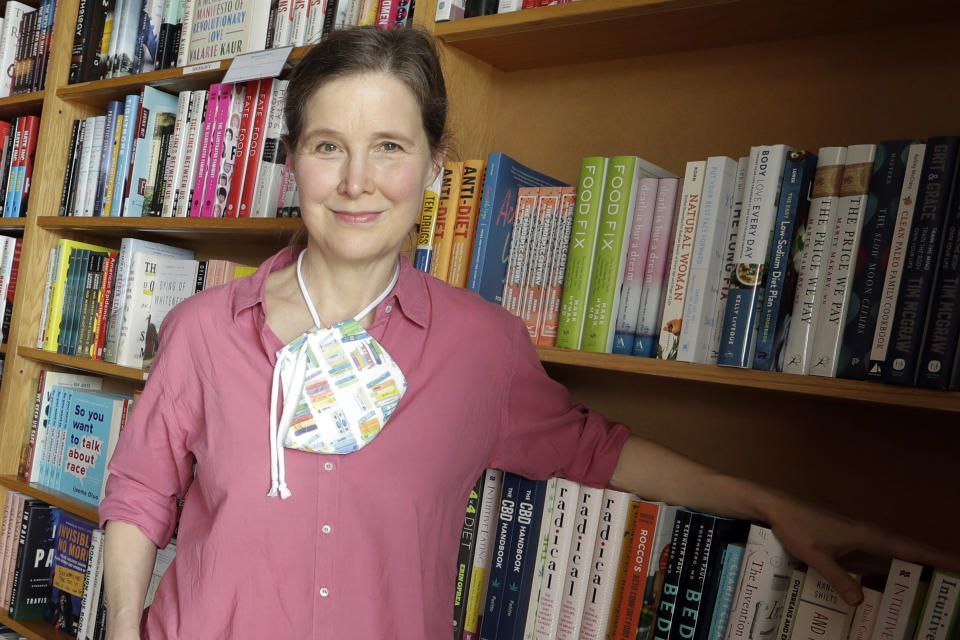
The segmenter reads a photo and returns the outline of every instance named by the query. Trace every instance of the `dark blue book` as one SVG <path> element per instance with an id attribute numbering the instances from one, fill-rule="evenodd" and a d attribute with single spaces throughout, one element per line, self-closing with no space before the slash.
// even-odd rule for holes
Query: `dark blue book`
<path id="1" fill-rule="evenodd" d="M 804 150 L 790 151 L 786 159 L 769 266 L 766 275 L 763 300 L 758 321 L 757 345 L 753 365 L 754 369 L 774 371 L 783 371 L 783 351 L 789 330 L 798 273 L 810 203 L 810 190 L 817 163 L 817 156 Z"/>
<path id="2" fill-rule="evenodd" d="M 51 583 L 44 618 L 57 629 L 75 637 L 78 630 L 84 580 L 86 573 L 93 530 L 95 526 L 64 511 L 58 510 L 54 552 L 50 575 Z"/>
<path id="3" fill-rule="evenodd" d="M 565 186 L 565 183 L 526 167 L 504 153 L 489 153 L 483 185 L 482 196 L 476 229 L 467 288 L 477 292 L 485 299 L 496 304 L 501 304 L 517 204 L 517 194 L 520 187 Z"/>
<path id="4" fill-rule="evenodd" d="M 688 556 L 688 551 L 693 547 L 690 543 L 692 533 L 695 533 L 702 515 L 684 509 L 677 512 L 668 553 L 663 585 L 655 622 L 651 631 L 653 640 L 669 640 L 674 622 L 680 586 L 683 574 L 684 564 Z"/>
<path id="5" fill-rule="evenodd" d="M 938 270 L 934 284 L 928 323 L 922 346 L 916 383 L 919 387 L 939 389 L 960 389 L 960 312 L 960 160 L 958 160 L 958 170 L 954 180 L 954 196 L 943 231 L 943 243 Z"/>
<path id="6" fill-rule="evenodd" d="M 707 640 L 710 630 L 712 621 L 722 587 L 724 563 L 728 556 L 728 551 L 736 545 L 742 550 L 747 538 L 750 524 L 746 521 L 716 516 L 711 547 L 705 560 L 706 566 L 706 572 L 693 640 Z"/>
<path id="7" fill-rule="evenodd" d="M 522 478 L 520 487 L 516 526 L 511 545 L 510 562 L 503 603 L 504 609 L 501 618 L 497 637 L 503 640 L 514 638 L 522 640 L 531 591 L 534 566 L 537 561 L 540 544 L 539 535 L 546 489 L 546 481 L 539 481 Z"/>
<path id="8" fill-rule="evenodd" d="M 496 640 L 500 618 L 502 614 L 505 586 L 508 577 L 510 544 L 516 519 L 517 500 L 519 495 L 521 476 L 505 471 L 502 486 L 498 522 L 491 549 L 492 554 L 486 600 L 484 604 L 480 634 L 481 640 Z"/>
<path id="9" fill-rule="evenodd" d="M 911 385 L 915 384 L 923 333 L 926 325 L 932 290 L 940 260 L 945 219 L 953 199 L 960 136 L 944 136 L 929 139 L 918 191 L 918 198 L 905 261 L 886 360 L 880 366 L 883 381 L 890 384 Z"/>
<path id="10" fill-rule="evenodd" d="M 23 516 L 20 523 L 18 546 L 16 554 L 9 612 L 11 618 L 17 620 L 41 619 L 45 609 L 50 588 L 50 571 L 54 549 L 54 539 L 58 511 L 51 506 L 39 500 L 27 499 L 24 504 Z"/>
<path id="11" fill-rule="evenodd" d="M 679 585 L 673 622 L 671 626 L 670 636 L 671 640 L 692 640 L 698 625 L 698 621 L 709 559 L 712 551 L 717 520 L 713 515 L 700 514 L 691 530 L 688 547 Z"/>

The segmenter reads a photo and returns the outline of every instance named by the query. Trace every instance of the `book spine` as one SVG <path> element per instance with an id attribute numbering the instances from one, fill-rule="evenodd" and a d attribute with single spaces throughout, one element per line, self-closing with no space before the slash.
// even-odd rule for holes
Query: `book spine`
<path id="1" fill-rule="evenodd" d="M 220 83 L 216 83 L 209 86 L 206 103 L 206 111 L 203 119 L 201 141 L 197 158 L 197 165 L 193 187 L 191 191 L 191 202 L 189 210 L 189 217 L 199 217 L 201 214 L 208 182 L 209 164 L 211 155 L 210 149 L 213 144 L 213 133 L 216 127 L 217 111 L 219 105 Z"/>
<path id="2" fill-rule="evenodd" d="M 248 159 L 247 153 L 254 122 L 254 117 L 259 91 L 259 80 L 253 80 L 247 83 L 241 113 L 241 120 L 239 130 L 237 134 L 236 159 L 233 169 L 225 212 L 225 217 L 238 217 L 239 207 L 244 185 L 244 181 Z"/>
<path id="3" fill-rule="evenodd" d="M 725 312 L 718 364 L 748 368 L 752 366 L 757 326 L 757 314 L 763 293 L 762 284 L 765 274 L 776 214 L 785 159 L 789 148 L 784 145 L 772 145 L 752 149 L 746 174 L 747 179 L 734 268 L 731 273 L 731 280 Z"/>
<path id="4" fill-rule="evenodd" d="M 775 640 L 790 640 L 794 627 L 794 623 L 796 611 L 800 598 L 806 576 L 805 572 L 797 569 L 792 572 L 782 617 L 779 628 L 774 636 Z"/>
<path id="5" fill-rule="evenodd" d="M 820 301 L 821 313 L 811 353 L 810 374 L 831 377 L 836 376 L 836 365 L 842 326 L 849 304 L 853 272 L 853 262 L 859 248 L 863 217 L 868 199 L 869 187 L 876 147 L 876 145 L 853 145 L 848 148 L 838 207 L 837 219 L 833 235 L 823 294 Z"/>
<path id="6" fill-rule="evenodd" d="M 126 96 L 124 103 L 123 123 L 118 151 L 116 170 L 114 178 L 114 186 L 110 214 L 118 217 L 124 215 L 125 191 L 131 165 L 133 148 L 136 137 L 137 122 L 139 118 L 139 111 L 140 97 L 135 94 Z"/>
<path id="7" fill-rule="evenodd" d="M 730 612 L 730 619 L 725 636 L 726 640 L 742 640 L 759 637 L 763 629 L 773 627 L 779 621 L 785 593 L 789 585 L 789 577 L 794 566 L 787 553 L 769 528 L 752 524 L 741 564 L 735 597 Z M 754 608 L 760 602 L 771 603 L 766 608 Z"/>
<path id="8" fill-rule="evenodd" d="M 442 169 L 432 184 L 425 189 L 421 208 L 421 212 L 417 229 L 417 245 L 415 251 L 414 267 L 429 274 L 433 248 L 433 240 L 436 224 L 436 216 L 440 189 L 442 185 Z"/>
<path id="9" fill-rule="evenodd" d="M 538 609 L 534 632 L 535 640 L 552 640 L 556 635 L 559 623 L 560 610 L 567 573 L 566 568 L 575 525 L 576 513 L 580 488 L 575 482 L 560 478 L 558 482 L 551 518 L 552 527 L 549 535 L 546 554 L 547 558 L 539 598 Z"/>
<path id="10" fill-rule="evenodd" d="M 691 640 L 703 623 L 699 620 L 704 602 L 703 598 L 706 585 L 707 573 L 714 550 L 714 541 L 717 529 L 717 518 L 703 513 L 691 526 L 690 543 L 691 547 L 684 562 L 677 598 L 677 608 L 671 628 L 670 638 L 674 640 Z"/>
<path id="11" fill-rule="evenodd" d="M 176 62 L 176 66 L 182 67 L 187 65 L 189 54 L 189 45 L 191 38 L 194 16 L 194 8 L 195 0 L 183 0 L 183 16 L 181 28 L 181 35 L 177 52 Z"/>
<path id="12" fill-rule="evenodd" d="M 516 507 L 519 494 L 521 478 L 515 474 L 505 472 L 503 481 L 498 520 L 491 564 L 490 576 L 483 613 L 480 635 L 481 640 L 494 640 L 502 613 L 505 585 L 508 577 L 510 545 L 515 524 Z"/>
<path id="13" fill-rule="evenodd" d="M 641 178 L 638 184 L 636 206 L 629 241 L 614 338 L 612 353 L 619 354 L 628 354 L 632 353 L 640 311 L 641 298 L 654 217 L 654 212 L 659 182 L 659 178 Z"/>
<path id="14" fill-rule="evenodd" d="M 463 636 L 465 640 L 474 640 L 479 633 L 481 616 L 485 603 L 492 558 L 494 554 L 494 545 L 497 522 L 498 507 L 503 480 L 503 471 L 488 468 L 484 473 L 485 478 L 479 508 L 477 536 L 470 574 L 470 584 L 467 594 L 467 605 L 463 625 Z"/>
<path id="15" fill-rule="evenodd" d="M 502 305 L 506 310 L 515 315 L 519 315 L 521 303 L 523 280 L 530 250 L 530 235 L 535 223 L 539 189 L 535 187 L 522 187 L 518 193 L 513 235 L 502 297 Z"/>
<path id="16" fill-rule="evenodd" d="M 555 343 L 558 348 L 579 349 L 586 317 L 586 304 L 590 285 L 596 245 L 597 233 L 609 159 L 604 157 L 587 157 L 582 160 L 577 193 L 577 199 L 566 263 L 563 295 L 561 301 L 557 335 Z"/>
<path id="17" fill-rule="evenodd" d="M 917 638 L 923 640 L 946 640 L 956 633 L 958 626 L 958 616 L 960 616 L 960 575 L 939 569 L 933 574 L 917 627 Z"/>
<path id="18" fill-rule="evenodd" d="M 678 355 L 683 311 L 689 276 L 690 263 L 697 225 L 697 217 L 700 209 L 702 190 L 706 165 L 706 161 L 691 161 L 687 163 L 678 209 L 674 233 L 670 265 L 666 273 L 665 293 L 659 326 L 659 340 L 656 352 L 657 359 L 676 360 Z"/>
<path id="19" fill-rule="evenodd" d="M 536 344 L 539 337 L 544 293 L 547 283 L 549 264 L 552 247 L 551 243 L 555 235 L 562 189 L 558 187 L 542 187 L 538 201 L 536 233 L 531 246 L 531 252 L 524 297 L 521 307 L 521 313 L 532 341 Z"/>
<path id="20" fill-rule="evenodd" d="M 724 640 L 729 621 L 740 573 L 744 551 L 743 545 L 735 544 L 729 544 L 725 550 L 720 579 L 720 586 L 718 594 L 706 639 L 711 640 Z"/>
<path id="21" fill-rule="evenodd" d="M 657 560 L 651 557 L 651 553 L 659 515 L 660 505 L 640 500 L 635 503 L 637 507 L 632 529 L 633 533 L 625 552 L 627 556 L 627 572 L 617 611 L 608 636 L 615 640 L 634 640 L 640 620 L 641 610 L 646 591 L 649 587 L 647 577 L 650 572 L 651 563 Z"/>
<path id="22" fill-rule="evenodd" d="M 612 351 L 615 331 L 615 323 L 627 254 L 629 233 L 632 228 L 639 180 L 638 159 L 634 156 L 615 156 L 609 160 L 604 193 L 597 225 L 597 238 L 585 310 L 580 349 L 607 354 Z"/>
<path id="23" fill-rule="evenodd" d="M 911 144 L 897 209 L 896 218 L 889 249 L 885 274 L 878 304 L 877 318 L 869 355 L 870 361 L 866 377 L 878 381 L 882 373 L 882 366 L 886 358 L 901 280 L 917 197 L 922 168 L 926 151 L 926 143 Z"/>
<path id="24" fill-rule="evenodd" d="M 255 204 L 254 199 L 255 189 L 259 180 L 263 143 L 266 131 L 268 114 L 270 114 L 273 91 L 274 79 L 261 79 L 259 85 L 256 106 L 254 111 L 252 128 L 248 144 L 246 165 L 241 196 L 238 205 L 237 217 L 250 217 Z"/>
<path id="25" fill-rule="evenodd" d="M 179 180 L 183 170 L 183 166 L 186 149 L 186 138 L 189 127 L 190 113 L 190 105 L 192 97 L 192 91 L 181 91 L 178 96 L 178 105 L 171 142 L 163 173 L 163 180 L 160 186 L 160 195 L 155 195 L 154 201 L 159 203 L 159 216 L 164 217 L 173 217 L 178 189 Z"/>
<path id="26" fill-rule="evenodd" d="M 811 191 L 810 211 L 803 244 L 804 249 L 799 269 L 791 323 L 783 358 L 783 371 L 788 373 L 809 374 L 811 352 L 821 309 L 819 302 L 823 293 L 831 238 L 830 234 L 835 225 L 839 197 L 846 154 L 846 147 L 823 147 L 818 150 L 818 163 Z"/>
<path id="27" fill-rule="evenodd" d="M 93 216 L 104 216 L 104 206 L 109 178 L 109 173 L 113 148 L 114 135 L 123 110 L 123 105 L 118 101 L 110 101 L 104 123 L 105 127 L 101 146 L 95 150 L 99 153 L 99 166 L 92 212 Z"/>
<path id="28" fill-rule="evenodd" d="M 656 613 L 656 618 L 651 631 L 651 637 L 655 640 L 667 640 L 670 636 L 676 611 L 676 607 L 685 559 L 691 550 L 691 534 L 700 518 L 699 514 L 682 509 L 678 514 L 674 522 L 670 545 L 663 576 L 663 587 Z"/>
<path id="29" fill-rule="evenodd" d="M 70 152 L 66 166 L 64 179 L 62 187 L 60 206 L 58 212 L 59 217 L 68 215 L 68 205 L 72 191 L 73 180 L 75 176 L 76 160 L 79 155 L 78 143 L 80 140 L 83 120 L 74 120 L 71 133 L 70 147 Z"/>
<path id="30" fill-rule="evenodd" d="M 597 535 L 597 542 L 594 546 L 579 639 L 584 640 L 601 640 L 605 638 L 608 629 L 621 550 L 623 546 L 632 495 L 610 489 L 604 489 Z"/>
<path id="31" fill-rule="evenodd" d="M 898 207 L 898 199 L 902 188 L 911 145 L 911 140 L 885 141 L 878 145 L 867 206 L 864 216 L 860 245 L 856 258 L 849 306 L 842 331 L 841 344 L 837 359 L 837 377 L 862 380 L 867 377 L 870 347 L 877 322 L 878 309 Z"/>
<path id="32" fill-rule="evenodd" d="M 542 497 L 538 496 L 538 512 L 539 526 L 535 530 L 536 554 L 529 566 L 529 579 L 525 578 L 524 589 L 518 601 L 526 607 L 525 618 L 520 617 L 514 635 L 515 640 L 534 640 L 539 606 L 540 595 L 543 590 L 543 580 L 548 559 L 547 552 L 551 538 L 554 533 L 553 514 L 559 481 L 558 477 L 553 477 L 541 483 L 540 490 Z"/>
<path id="33" fill-rule="evenodd" d="M 849 640 L 870 640 L 877 621 L 877 617 L 882 598 L 882 593 L 874 589 L 861 586 L 864 598 L 854 613 L 849 635 Z"/>
<path id="34" fill-rule="evenodd" d="M 579 495 L 575 512 L 574 531 L 567 560 L 567 574 L 559 613 L 556 640 L 576 640 L 579 636 L 588 584 L 589 570 L 588 561 L 592 558 L 600 519 L 603 494 L 603 490 L 582 486 Z"/>
<path id="35" fill-rule="evenodd" d="M 453 231 L 453 226 L 455 219 L 455 204 L 459 192 L 462 173 L 462 162 L 449 161 L 444 164 L 440 196 L 438 201 L 436 230 L 434 238 L 434 252 L 430 275 L 446 282 L 449 270 Z"/>
<path id="36" fill-rule="evenodd" d="M 97 332 L 94 347 L 94 359 L 104 360 L 104 348 L 106 332 L 109 320 L 109 314 L 112 304 L 113 293 L 115 288 L 117 253 L 114 252 L 107 258 L 97 314 Z"/>
<path id="37" fill-rule="evenodd" d="M 281 186 L 282 176 L 287 160 L 285 148 L 282 142 L 282 137 L 285 131 L 284 109 L 288 80 L 275 80 L 266 130 L 263 140 L 259 176 L 254 194 L 254 204 L 250 215 L 254 217 L 269 217 L 276 216 L 278 207 L 275 203 L 287 196 Z M 292 180 L 287 180 L 288 189 L 295 185 Z"/>
<path id="38" fill-rule="evenodd" d="M 913 385 L 916 381 L 920 351 L 931 299 L 931 290 L 937 275 L 943 244 L 945 220 L 954 196 L 960 138 L 952 137 L 930 138 L 919 188 L 918 204 L 919 214 L 914 218 L 902 274 L 886 364 L 882 373 L 883 381 L 890 384 Z"/>
<path id="39" fill-rule="evenodd" d="M 718 281 L 715 275 L 721 270 L 724 237 L 732 214 L 737 167 L 737 162 L 727 157 L 710 157 L 706 164 L 700 211 L 697 217 L 697 228 L 690 262 L 688 284 L 683 306 L 677 360 L 688 362 L 707 363 L 719 295 Z"/>
<path id="40" fill-rule="evenodd" d="M 216 119 L 211 131 L 212 138 L 209 143 L 206 171 L 206 183 L 203 193 L 202 205 L 199 211 L 199 217 L 207 218 L 214 217 L 214 204 L 217 200 L 218 182 L 223 160 L 222 149 L 226 126 L 229 118 L 233 85 L 229 83 L 220 84 L 217 98 Z"/>
<path id="41" fill-rule="evenodd" d="M 470 271 L 470 258 L 477 224 L 479 197 L 482 192 L 484 172 L 484 160 L 468 160 L 463 163 L 463 171 L 460 184 L 460 192 L 457 198 L 451 252 L 450 265 L 447 282 L 456 287 L 465 288 Z"/>
<path id="42" fill-rule="evenodd" d="M 175 205 L 173 212 L 173 217 L 189 217 L 192 202 L 197 168 L 203 130 L 203 120 L 207 105 L 207 91 L 198 90 L 192 92 L 189 115 L 189 123 L 187 127 L 186 134 L 183 166 L 179 175 L 177 188 L 174 195 Z"/>
<path id="43" fill-rule="evenodd" d="M 551 244 L 551 264 L 542 306 L 541 325 L 538 332 L 538 344 L 544 346 L 554 346 L 557 334 L 562 296 L 566 272 L 566 263 L 576 203 L 576 194 L 573 187 L 562 187 L 558 213 L 559 217 L 555 226 L 556 232 Z"/>
<path id="44" fill-rule="evenodd" d="M 471 491 L 469 495 L 460 536 L 460 543 L 458 549 L 456 587 L 455 591 L 453 625 L 455 638 L 462 637 L 467 605 L 470 582 L 470 572 L 479 524 L 479 508 L 486 474 L 481 474 Z"/>
<path id="45" fill-rule="evenodd" d="M 659 330 L 663 304 L 663 296 L 668 268 L 672 259 L 673 242 L 677 217 L 677 207 L 681 181 L 676 178 L 664 178 L 659 181 L 654 213 L 654 217 L 641 293 L 636 332 L 632 351 L 632 355 L 643 357 L 655 357 L 659 343 Z"/>
<path id="46" fill-rule="evenodd" d="M 532 568 L 536 561 L 536 554 L 539 547 L 536 537 L 539 531 L 546 488 L 546 482 L 522 478 L 518 495 L 516 510 L 516 522 L 510 545 L 510 552 L 500 619 L 496 638 L 514 638 L 518 632 L 522 635 L 530 593 L 530 582 L 532 578 Z"/>
<path id="47" fill-rule="evenodd" d="M 798 637 L 807 638 L 814 636 L 828 640 L 846 640 L 853 611 L 841 598 L 839 594 L 823 577 L 816 569 L 811 567 L 807 569 L 807 573 L 797 605 L 793 625 Z"/>
<path id="48" fill-rule="evenodd" d="M 125 119 L 124 113 L 126 109 L 124 104 L 117 118 L 114 128 L 113 135 L 113 139 L 110 151 L 110 158 L 107 170 L 101 216 L 107 216 L 116 215 L 112 210 L 117 182 L 116 181 L 117 168 L 119 163 L 120 145 L 123 133 L 123 127 Z"/>

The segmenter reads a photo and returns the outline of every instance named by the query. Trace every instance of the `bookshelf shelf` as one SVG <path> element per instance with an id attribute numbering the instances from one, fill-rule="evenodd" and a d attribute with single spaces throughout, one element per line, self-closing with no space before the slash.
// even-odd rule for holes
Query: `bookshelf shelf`
<path id="1" fill-rule="evenodd" d="M 97 510 L 89 505 L 79 501 L 64 493 L 33 483 L 24 482 L 21 478 L 13 475 L 0 475 L 0 486 L 31 496 L 94 523 L 98 522 L 99 518 Z"/>
<path id="2" fill-rule="evenodd" d="M 225 240 L 234 239 L 248 241 L 258 239 L 286 242 L 302 228 L 302 220 L 298 218 L 171 218 L 146 217 L 136 218 L 39 216 L 37 222 L 39 227 L 52 231 L 78 231 L 94 233 L 103 236 L 123 237 L 138 234 L 145 234 L 195 240 Z"/>
<path id="3" fill-rule="evenodd" d="M 156 88 L 174 91 L 207 89 L 211 83 L 219 82 L 230 66 L 234 58 L 230 58 L 216 62 L 165 69 L 142 74 L 138 74 L 62 86 L 57 91 L 57 96 L 63 100 L 105 109 L 111 100 L 122 100 L 125 95 L 139 92 L 144 85 L 150 85 Z M 295 62 L 305 55 L 310 47 L 300 47 L 292 49 L 287 64 Z"/>
<path id="4" fill-rule="evenodd" d="M 570 366 L 585 369 L 620 372 L 646 376 L 752 389 L 761 389 L 793 395 L 803 395 L 861 401 L 870 403 L 929 409 L 960 414 L 960 392 L 941 391 L 860 381 L 798 375 L 642 358 L 625 355 L 602 354 L 549 347 L 536 347 L 544 365 Z"/>
<path id="5" fill-rule="evenodd" d="M 23 231 L 26 225 L 26 218 L 0 218 L 0 231 Z"/>
<path id="6" fill-rule="evenodd" d="M 72 636 L 54 628 L 44 620 L 14 620 L 10 618 L 7 610 L 0 609 L 0 622 L 29 640 L 73 640 Z"/>
<path id="7" fill-rule="evenodd" d="M 902 3 L 894 0 L 857 0 L 839 3 L 823 0 L 795 3 L 760 0 L 589 0 L 495 15 L 438 23 L 435 32 L 448 44 L 505 71 L 519 70 L 712 48 L 725 46 L 920 24 L 960 19 L 960 5 L 939 0 L 916 0 L 906 12 Z"/>
<path id="8" fill-rule="evenodd" d="M 28 114 L 39 115 L 46 95 L 46 90 L 39 91 L 0 98 L 0 118 L 8 118 Z"/>
<path id="9" fill-rule="evenodd" d="M 43 363 L 97 374 L 114 378 L 142 382 L 146 380 L 150 372 L 92 359 L 53 353 L 41 349 L 19 346 L 16 351 L 19 356 L 35 362 Z"/>

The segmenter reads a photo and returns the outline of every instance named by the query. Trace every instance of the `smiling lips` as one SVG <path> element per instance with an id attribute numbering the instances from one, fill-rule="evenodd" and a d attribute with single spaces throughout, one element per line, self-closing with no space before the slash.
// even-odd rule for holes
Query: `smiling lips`
<path id="1" fill-rule="evenodd" d="M 363 224 L 375 221 L 381 212 L 379 211 L 333 211 L 336 218 L 341 222 L 348 224 Z"/>

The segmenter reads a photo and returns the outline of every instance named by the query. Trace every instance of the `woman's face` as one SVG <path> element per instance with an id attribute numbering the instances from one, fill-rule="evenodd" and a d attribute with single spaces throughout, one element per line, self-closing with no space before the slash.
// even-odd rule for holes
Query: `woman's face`
<path id="1" fill-rule="evenodd" d="M 430 149 L 415 96 L 402 81 L 383 73 L 364 73 L 328 81 L 310 97 L 304 108 L 302 135 L 292 161 L 300 196 L 302 215 L 312 246 L 318 246 L 326 259 L 352 263 L 366 263 L 395 258 L 403 241 L 418 219 L 424 190 L 432 181 L 438 167 Z"/>

